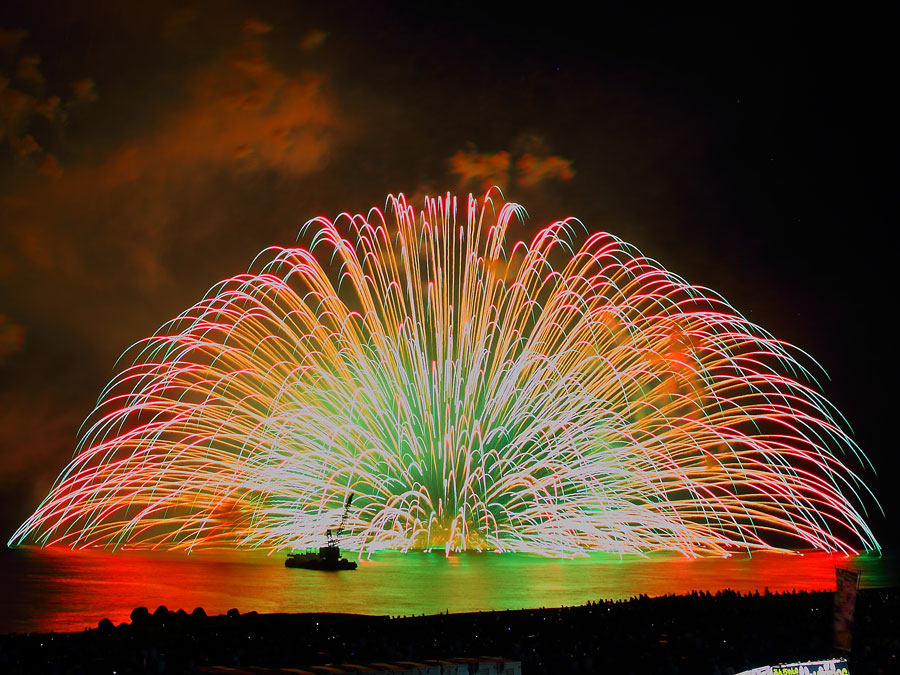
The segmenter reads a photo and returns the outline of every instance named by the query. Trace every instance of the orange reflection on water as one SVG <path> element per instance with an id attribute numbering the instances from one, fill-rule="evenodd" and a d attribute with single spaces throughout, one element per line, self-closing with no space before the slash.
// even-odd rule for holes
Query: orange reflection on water
<path id="1" fill-rule="evenodd" d="M 384 553 L 362 561 L 356 572 L 332 573 L 284 568 L 282 556 L 253 553 L 221 552 L 193 554 L 81 551 L 26 548 L 3 552 L 0 562 L 8 590 L 0 600 L 0 631 L 80 630 L 108 616 L 115 624 L 127 620 L 133 607 L 203 608 L 212 615 L 236 608 L 243 612 L 344 612 L 393 615 L 509 609 L 582 604 L 589 600 L 624 599 L 640 594 L 655 595 L 731 589 L 739 591 L 834 590 L 834 566 L 859 570 L 863 588 L 897 585 L 895 559 L 870 555 L 850 557 L 817 553 L 801 555 L 763 554 L 725 558 L 688 559 L 674 554 L 654 554 L 644 558 L 599 554 L 572 560 L 554 560 L 523 554 L 459 554 L 448 559 L 441 553 Z"/>

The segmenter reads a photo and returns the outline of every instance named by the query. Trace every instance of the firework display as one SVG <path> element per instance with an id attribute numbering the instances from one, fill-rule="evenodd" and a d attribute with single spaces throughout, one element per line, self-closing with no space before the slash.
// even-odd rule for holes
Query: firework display
<path id="1" fill-rule="evenodd" d="M 511 243 L 525 211 L 491 193 L 481 199 L 429 198 L 419 213 L 401 196 L 389 198 L 386 210 L 310 221 L 304 228 L 306 246 L 266 249 L 246 273 L 218 283 L 203 299 L 126 352 L 123 368 L 102 393 L 96 408 L 84 423 L 75 457 L 60 475 L 50 493 L 9 542 L 80 547 L 190 549 L 209 546 L 283 549 L 322 545 L 353 494 L 342 546 L 361 551 L 425 549 L 519 551 L 565 556 L 600 550 L 624 553 L 673 550 L 689 556 L 797 546 L 844 552 L 878 546 L 862 515 L 868 491 L 846 462 L 865 463 L 837 410 L 823 397 L 810 371 L 810 358 L 744 318 L 719 295 L 684 281 L 610 233 L 589 234 L 577 219 L 561 220 L 539 231 L 530 242 Z"/>

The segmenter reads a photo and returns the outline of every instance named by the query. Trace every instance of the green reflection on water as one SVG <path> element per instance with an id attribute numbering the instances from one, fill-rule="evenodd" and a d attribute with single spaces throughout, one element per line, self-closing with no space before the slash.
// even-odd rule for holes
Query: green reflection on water
<path id="1" fill-rule="evenodd" d="M 593 599 L 626 599 L 639 594 L 658 595 L 729 589 L 741 591 L 834 590 L 834 566 L 860 570 L 862 587 L 884 587 L 897 585 L 896 557 L 870 554 L 852 557 L 814 553 L 802 555 L 762 554 L 724 558 L 687 559 L 668 552 L 641 557 L 599 553 L 571 560 L 555 560 L 524 554 L 467 553 L 449 557 L 436 553 L 384 553 L 361 559 L 359 569 L 352 572 L 322 572 L 284 568 L 283 557 L 255 552 L 212 552 L 200 554 L 76 552 L 66 550 L 25 548 L 3 552 L 0 562 L 10 590 L 1 600 L 0 631 L 79 630 L 107 616 L 116 623 L 126 620 L 135 606 L 193 609 L 200 605 L 210 614 L 223 613 L 234 606 L 243 612 L 340 612 L 395 615 L 511 609 L 582 604 Z"/>

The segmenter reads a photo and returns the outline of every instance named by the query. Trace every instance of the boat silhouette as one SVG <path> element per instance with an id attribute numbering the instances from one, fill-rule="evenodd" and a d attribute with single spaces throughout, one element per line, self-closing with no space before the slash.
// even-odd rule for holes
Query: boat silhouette
<path id="1" fill-rule="evenodd" d="M 340 555 L 339 541 L 352 500 L 354 494 L 349 493 L 338 529 L 335 533 L 330 529 L 326 530 L 327 544 L 315 550 L 308 551 L 301 553 L 289 553 L 285 562 L 285 567 L 294 568 L 330 571 L 353 570 L 357 569 L 357 562 L 348 560 Z"/>

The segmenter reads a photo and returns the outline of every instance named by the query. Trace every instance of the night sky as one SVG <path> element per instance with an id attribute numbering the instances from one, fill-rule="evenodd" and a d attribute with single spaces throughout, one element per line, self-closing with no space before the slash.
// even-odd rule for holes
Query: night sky
<path id="1" fill-rule="evenodd" d="M 394 4 L 269 2 L 35 2 L 0 9 L 0 532 L 4 541 L 37 504 L 73 452 L 78 426 L 92 408 L 121 351 L 194 302 L 217 280 L 245 271 L 257 252 L 270 244 L 290 245 L 307 219 L 382 206 L 388 192 L 413 195 L 478 192 L 495 183 L 532 216 L 519 237 L 566 215 L 616 234 L 690 281 L 718 291 L 750 319 L 815 356 L 831 378 L 821 378 L 825 393 L 844 414 L 879 473 L 863 473 L 888 513 L 869 516 L 884 545 L 897 543 L 896 431 L 897 373 L 893 328 L 895 269 L 886 233 L 892 230 L 896 109 L 891 105 L 896 61 L 892 23 L 876 9 L 830 14 L 776 5 L 746 5 L 743 13 L 687 14 L 634 3 L 614 3 L 589 14 L 554 2 L 528 13 L 513 5 L 488 9 L 478 4 L 400 11 Z"/>

